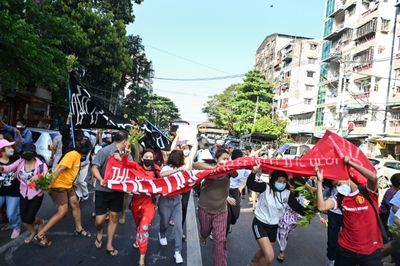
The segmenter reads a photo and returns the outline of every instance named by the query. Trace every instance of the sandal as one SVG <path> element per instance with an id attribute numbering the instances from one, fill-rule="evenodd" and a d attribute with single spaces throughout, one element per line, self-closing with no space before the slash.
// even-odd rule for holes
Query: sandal
<path id="1" fill-rule="evenodd" d="M 139 247 L 138 243 L 136 241 L 133 245 L 133 248 L 138 249 Z"/>
<path id="2" fill-rule="evenodd" d="M 90 232 L 89 232 L 82 228 L 80 231 L 75 230 L 75 234 L 81 236 L 85 237 L 89 237 L 90 239 L 91 235 Z"/>
<path id="3" fill-rule="evenodd" d="M 35 242 L 37 244 L 43 247 L 49 247 L 52 243 L 52 242 L 48 240 L 46 236 L 42 236 L 36 235 L 33 238 L 33 239 Z"/>
<path id="4" fill-rule="evenodd" d="M 95 245 L 97 249 L 100 249 L 102 246 L 102 239 L 99 240 L 96 236 Z"/>
<path id="5" fill-rule="evenodd" d="M 24 239 L 24 243 L 27 244 L 31 243 L 31 242 L 33 239 L 35 235 L 31 235 L 29 236 Z"/>
<path id="6" fill-rule="evenodd" d="M 106 249 L 106 252 L 111 256 L 117 256 L 118 254 L 118 250 L 114 249 L 110 250 Z"/>
<path id="7" fill-rule="evenodd" d="M 283 255 L 282 254 L 282 253 L 277 257 L 277 261 L 281 263 L 285 260 L 285 256 Z"/>

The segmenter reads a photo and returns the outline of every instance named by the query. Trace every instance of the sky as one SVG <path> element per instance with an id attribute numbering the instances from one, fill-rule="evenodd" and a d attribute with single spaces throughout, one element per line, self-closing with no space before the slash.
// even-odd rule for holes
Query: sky
<path id="1" fill-rule="evenodd" d="M 142 4 L 134 6 L 135 22 L 127 27 L 128 34 L 141 35 L 147 56 L 152 62 L 156 78 L 177 78 L 181 79 L 219 77 L 243 74 L 254 67 L 256 51 L 266 36 L 273 33 L 279 33 L 318 38 L 322 37 L 324 6 L 324 0 L 206 0 L 199 1 L 190 0 L 144 0 Z M 243 82 L 241 77 L 231 79 L 204 81 L 170 81 L 154 79 L 153 88 L 156 94 L 170 98 L 178 106 L 182 119 L 196 124 L 207 120 L 207 116 L 201 111 L 209 96 L 220 93 L 231 84 Z"/>

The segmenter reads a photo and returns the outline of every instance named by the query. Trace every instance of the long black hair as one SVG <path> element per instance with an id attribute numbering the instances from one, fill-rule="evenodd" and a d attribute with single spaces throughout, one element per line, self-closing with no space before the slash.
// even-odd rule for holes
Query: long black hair
<path id="1" fill-rule="evenodd" d="M 286 172 L 284 171 L 279 170 L 275 170 L 271 173 L 270 177 L 270 181 L 269 179 L 268 185 L 269 185 L 271 190 L 274 194 L 274 197 L 276 192 L 280 192 L 275 187 L 275 183 L 278 179 L 280 177 L 284 177 L 288 182 L 288 176 Z M 285 188 L 286 190 L 287 188 L 287 183 Z"/>

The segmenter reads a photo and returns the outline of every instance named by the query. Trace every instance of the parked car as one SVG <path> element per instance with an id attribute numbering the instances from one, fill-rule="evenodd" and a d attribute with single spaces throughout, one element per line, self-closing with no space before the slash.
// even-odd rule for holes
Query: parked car
<path id="1" fill-rule="evenodd" d="M 42 157 L 48 166 L 51 166 L 52 163 L 50 157 L 51 159 L 52 149 L 52 142 L 54 138 L 55 137 L 60 134 L 58 131 L 50 130 L 39 128 L 29 128 L 29 129 L 32 133 L 32 140 L 34 143 L 36 147 L 36 151 L 39 156 Z"/>
<path id="2" fill-rule="evenodd" d="M 293 159 L 300 158 L 305 150 L 307 149 L 311 149 L 316 145 L 308 144 L 302 144 L 288 143 L 290 144 L 285 144 L 280 147 L 275 153 L 280 152 L 283 154 L 283 158 Z"/>
<path id="3" fill-rule="evenodd" d="M 374 166 L 377 172 L 378 180 L 378 185 L 380 189 L 384 189 L 389 187 L 392 185 L 391 184 L 390 180 L 393 174 L 400 173 L 400 161 L 393 160 L 389 159 L 379 158 L 369 158 L 370 161 Z"/>

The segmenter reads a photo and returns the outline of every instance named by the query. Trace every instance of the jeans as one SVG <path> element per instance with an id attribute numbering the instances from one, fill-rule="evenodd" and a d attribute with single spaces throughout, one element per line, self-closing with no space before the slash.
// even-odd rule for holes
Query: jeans
<path id="1" fill-rule="evenodd" d="M 89 164 L 86 165 L 83 166 L 82 165 L 78 175 L 78 176 L 75 181 L 76 191 L 75 191 L 78 197 L 81 198 L 87 197 L 89 194 L 89 193 L 86 180 L 88 173 L 89 168 Z"/>
<path id="2" fill-rule="evenodd" d="M 158 203 L 158 209 L 160 216 L 160 234 L 162 237 L 166 237 L 165 234 L 169 226 L 169 222 L 171 219 L 174 221 L 175 243 L 175 251 L 181 252 L 182 248 L 182 238 L 183 230 L 181 225 L 182 223 L 182 215 L 181 196 L 176 196 L 168 198 L 164 197 L 160 197 Z"/>
<path id="3" fill-rule="evenodd" d="M 21 225 L 20 210 L 19 204 L 20 206 L 20 198 L 19 196 L 15 197 L 11 196 L 0 196 L 0 207 L 2 207 L 5 202 L 6 206 L 6 211 L 9 222 L 9 225 L 11 229 L 20 229 Z"/>

